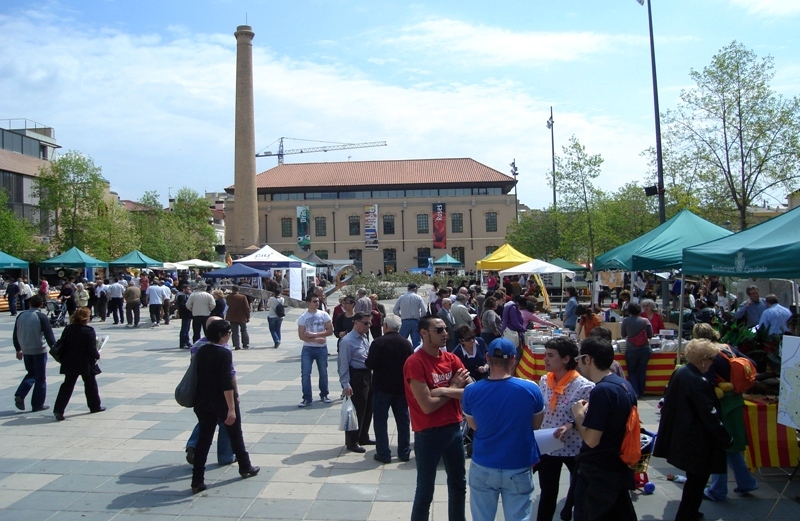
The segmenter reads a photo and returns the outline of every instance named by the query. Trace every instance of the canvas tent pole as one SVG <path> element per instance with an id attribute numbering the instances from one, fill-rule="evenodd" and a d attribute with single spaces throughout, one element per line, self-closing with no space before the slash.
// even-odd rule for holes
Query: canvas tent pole
<path id="1" fill-rule="evenodd" d="M 679 316 L 677 338 L 678 343 L 676 353 L 676 366 L 679 365 L 682 345 L 682 337 L 683 315 L 683 311 L 685 284 L 685 274 L 682 270 L 681 277 L 681 291 L 679 297 Z"/>

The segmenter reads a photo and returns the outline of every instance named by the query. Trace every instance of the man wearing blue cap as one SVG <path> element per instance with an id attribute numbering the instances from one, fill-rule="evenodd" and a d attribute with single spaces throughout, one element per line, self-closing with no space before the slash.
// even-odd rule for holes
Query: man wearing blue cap
<path id="1" fill-rule="evenodd" d="M 489 377 L 464 388 L 462 406 L 468 424 L 474 431 L 472 462 L 469 473 L 470 504 L 473 521 L 494 520 L 496 514 L 498 499 L 501 494 L 505 521 L 526 521 L 530 519 L 532 508 L 531 498 L 534 488 L 532 466 L 539 462 L 539 454 L 533 431 L 539 428 L 544 418 L 544 401 L 539 387 L 533 382 L 513 377 L 515 365 L 516 349 L 512 342 L 504 338 L 497 338 L 490 343 L 486 357 L 490 367 Z"/>

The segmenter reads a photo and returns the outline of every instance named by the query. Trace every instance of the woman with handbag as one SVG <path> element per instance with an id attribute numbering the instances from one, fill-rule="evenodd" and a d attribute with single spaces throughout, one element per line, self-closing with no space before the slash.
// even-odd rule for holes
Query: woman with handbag
<path id="1" fill-rule="evenodd" d="M 65 419 L 64 412 L 73 392 L 75 384 L 79 376 L 83 380 L 87 404 L 91 413 L 103 412 L 107 409 L 101 405 L 96 379 L 99 369 L 96 364 L 100 358 L 100 354 L 97 349 L 96 335 L 94 329 L 88 325 L 91 313 L 89 307 L 81 307 L 76 310 L 71 317 L 71 322 L 63 331 L 61 337 L 61 347 L 59 354 L 61 361 L 60 373 L 66 376 L 59 390 L 54 409 L 54 415 L 57 422 Z"/>
<path id="2" fill-rule="evenodd" d="M 628 379 L 637 395 L 637 398 L 642 398 L 645 390 L 646 372 L 648 363 L 652 353 L 649 340 L 653 335 L 652 325 L 647 319 L 640 316 L 642 309 L 638 303 L 630 303 L 627 308 L 628 314 L 621 322 L 621 336 L 626 337 L 626 345 L 625 356 L 628 373 Z"/>

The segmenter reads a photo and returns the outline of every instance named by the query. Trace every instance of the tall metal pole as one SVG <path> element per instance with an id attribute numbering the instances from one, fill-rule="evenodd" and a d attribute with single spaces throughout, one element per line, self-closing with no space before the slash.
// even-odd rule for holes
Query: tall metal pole
<path id="1" fill-rule="evenodd" d="M 553 210 L 557 209 L 556 208 L 556 178 L 555 159 L 554 136 L 554 128 L 553 109 L 551 105 L 550 110 L 550 117 L 547 122 L 547 126 L 551 131 L 552 172 L 553 186 Z"/>
<path id="2" fill-rule="evenodd" d="M 518 209 L 518 187 L 517 189 L 518 179 L 517 181 L 518 170 L 515 163 L 515 159 L 513 159 L 511 165 L 510 163 L 511 168 L 511 172 L 513 176 L 514 180 L 515 200 L 515 219 L 518 223 L 520 221 Z"/>
<path id="3" fill-rule="evenodd" d="M 665 213 L 663 164 L 662 145 L 661 139 L 660 116 L 657 81 L 656 63 L 653 32 L 653 28 L 651 8 L 651 1 L 647 0 L 650 45 L 653 89 L 655 119 L 657 174 L 659 222 L 663 224 L 666 220 Z"/>

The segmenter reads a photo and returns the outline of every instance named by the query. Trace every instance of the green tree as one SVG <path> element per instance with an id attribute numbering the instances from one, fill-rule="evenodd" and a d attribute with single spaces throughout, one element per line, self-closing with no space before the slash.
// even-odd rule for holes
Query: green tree
<path id="1" fill-rule="evenodd" d="M 574 135 L 570 139 L 569 145 L 562 147 L 563 154 L 556 157 L 556 186 L 559 193 L 559 209 L 563 209 L 567 217 L 563 227 L 559 228 L 560 234 L 561 251 L 565 253 L 568 247 L 572 250 L 567 258 L 578 259 L 586 258 L 592 263 L 596 254 L 594 217 L 596 213 L 598 200 L 602 197 L 602 191 L 593 185 L 600 173 L 600 168 L 603 162 L 601 155 L 588 155 L 585 148 Z"/>
<path id="2" fill-rule="evenodd" d="M 50 216 L 51 228 L 54 232 L 52 243 L 56 250 L 63 251 L 75 246 L 89 253 L 98 255 L 102 253 L 95 243 L 96 222 L 102 205 L 108 184 L 101 174 L 101 169 L 95 165 L 91 158 L 75 151 L 69 151 L 52 161 L 47 167 L 40 168 L 39 175 L 34 184 L 33 194 L 38 200 L 43 213 Z"/>
<path id="3" fill-rule="evenodd" d="M 108 197 L 101 200 L 96 207 L 97 217 L 92 223 L 92 250 L 99 256 L 111 260 L 121 257 L 132 250 L 140 247 L 139 235 L 133 224 L 130 213 L 127 209 L 112 198 Z"/>
<path id="4" fill-rule="evenodd" d="M 644 188 L 634 181 L 623 186 L 616 192 L 609 194 L 604 193 L 598 197 L 596 215 L 594 219 L 597 238 L 597 252 L 604 252 L 630 241 L 648 232 L 658 226 L 657 203 L 656 198 L 649 198 L 645 195 Z"/>
<path id="5" fill-rule="evenodd" d="M 8 206 L 8 195 L 4 189 L 0 189 L 0 250 L 15 257 L 34 262 L 44 259 L 47 246 L 38 241 L 35 237 L 38 233 L 36 227 L 27 220 L 19 218 Z"/>
<path id="6" fill-rule="evenodd" d="M 216 233 L 211 223 L 212 216 L 207 200 L 195 191 L 187 187 L 182 187 L 176 194 L 172 209 L 172 215 L 174 219 L 174 223 L 185 237 L 184 248 L 187 253 L 192 253 L 185 258 L 197 257 L 208 260 L 217 260 L 217 255 L 214 248 L 217 242 Z"/>
<path id="7" fill-rule="evenodd" d="M 513 222 L 508 226 L 505 240 L 520 252 L 537 259 L 551 260 L 559 256 L 559 247 L 560 243 L 558 234 L 560 215 L 559 211 L 551 209 L 545 210 L 534 210 L 521 217 L 518 222 Z"/>
<path id="8" fill-rule="evenodd" d="M 755 201 L 779 191 L 791 191 L 796 188 L 800 179 L 800 98 L 785 99 L 771 89 L 770 83 L 774 76 L 773 59 L 769 56 L 759 59 L 754 52 L 734 41 L 712 58 L 711 64 L 701 71 L 691 70 L 690 76 L 697 86 L 681 92 L 681 102 L 676 110 L 665 114 L 666 136 L 674 148 L 675 166 L 687 169 L 675 174 L 681 183 L 693 178 L 700 192 L 701 201 L 716 213 L 724 213 L 725 208 L 733 205 L 741 229 L 747 228 L 748 219 L 747 208 Z"/>

